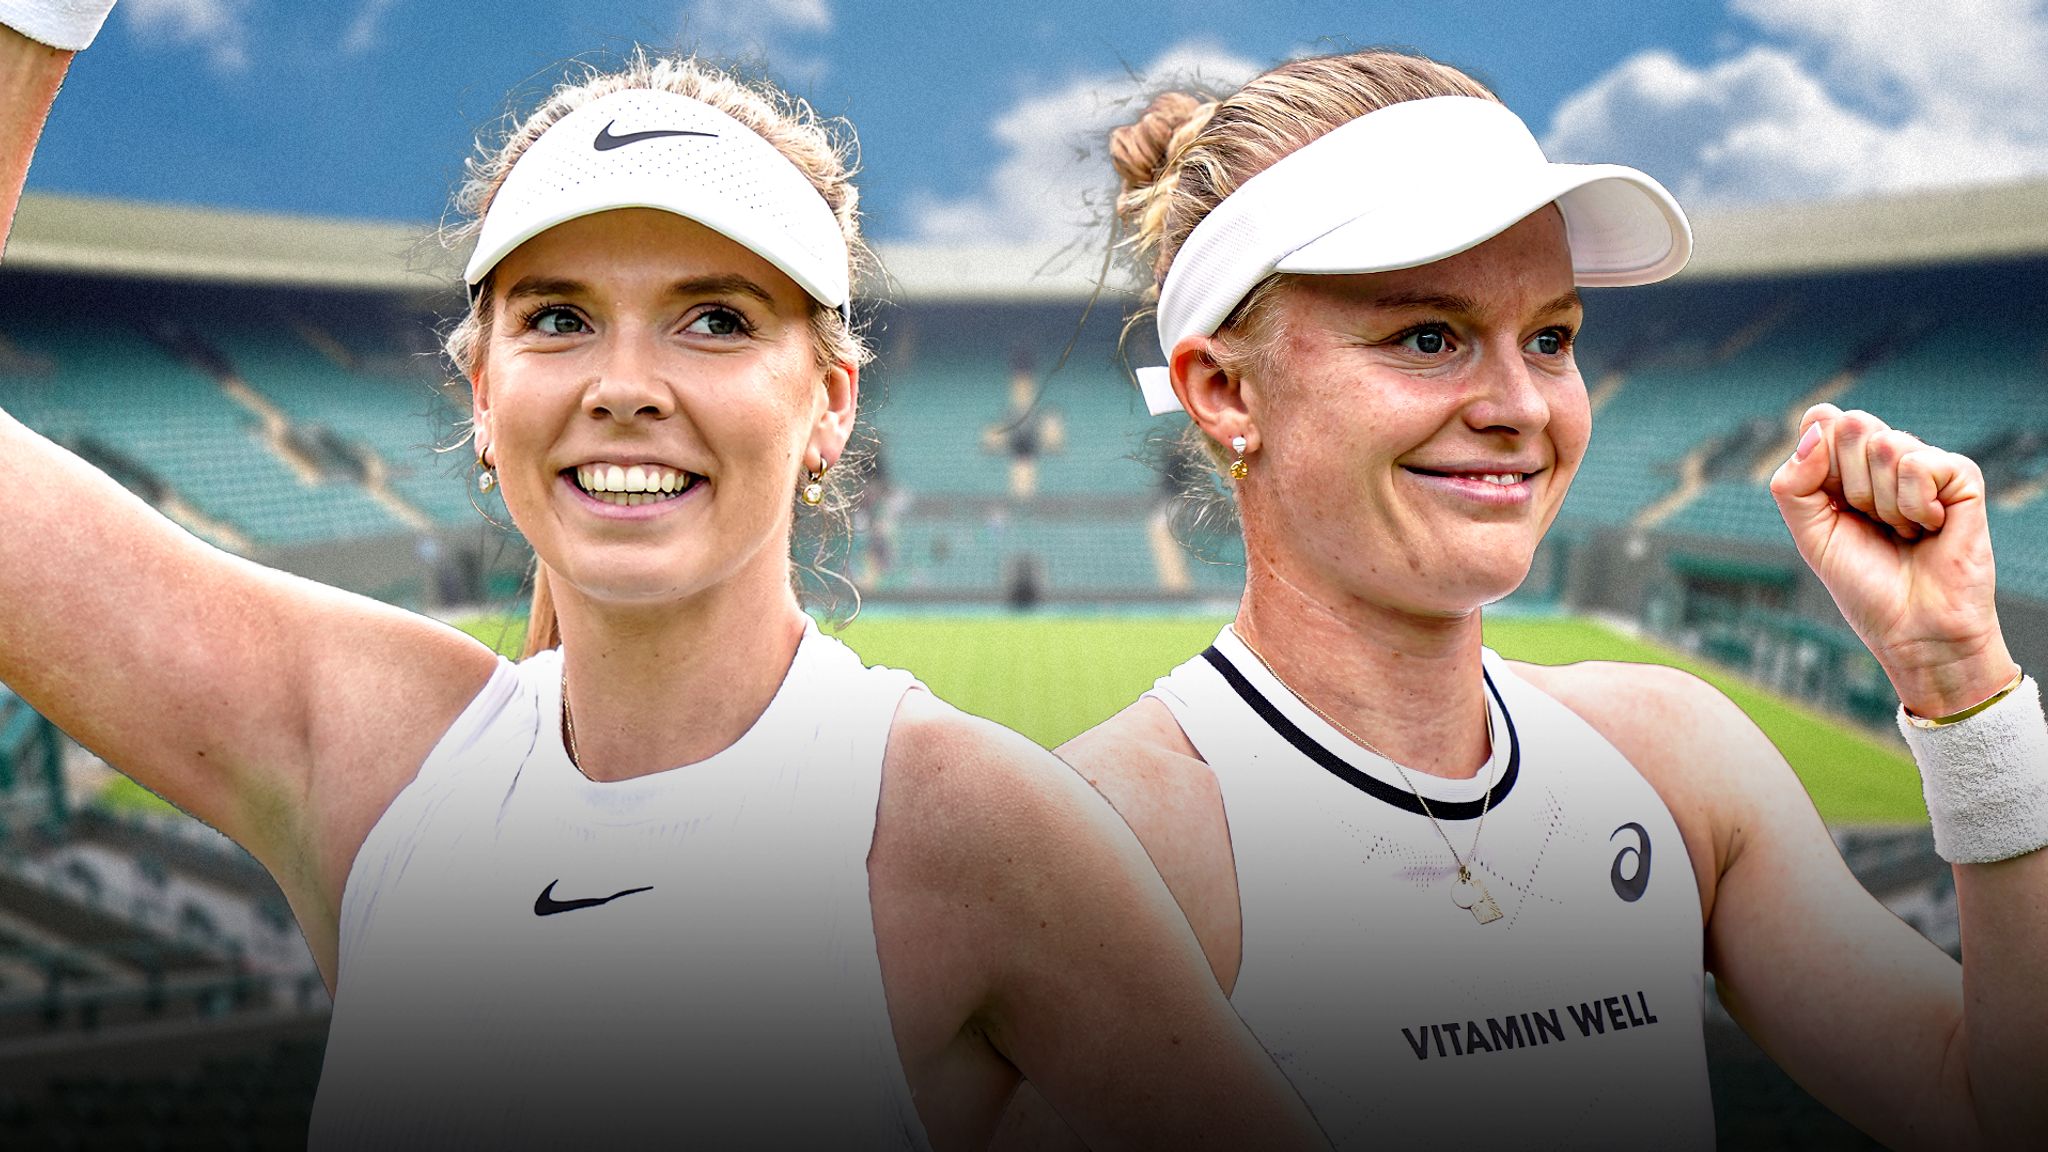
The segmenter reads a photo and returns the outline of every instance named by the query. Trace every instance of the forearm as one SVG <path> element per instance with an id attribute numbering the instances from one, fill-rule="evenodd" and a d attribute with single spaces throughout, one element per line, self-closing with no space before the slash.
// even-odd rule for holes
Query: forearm
<path id="1" fill-rule="evenodd" d="M 2048 1148 L 2048 1094 L 2041 1090 L 2048 1072 L 2048 848 L 2016 858 L 1987 864 L 1958 864 L 1954 870 L 1962 937 L 1964 1004 L 1962 1054 L 1967 1068 L 1971 1102 L 1986 1148 Z"/>
<path id="2" fill-rule="evenodd" d="M 1796 545 L 1900 693 L 1900 727 L 1919 765 L 1938 853 L 1955 866 L 1964 963 L 1960 1004 L 1953 984 L 1901 992 L 1892 1013 L 1902 1035 L 1929 1037 L 1911 1021 L 1938 1007 L 1939 1052 L 1936 1118 L 1923 1109 L 1894 1144 L 2048 1148 L 2048 1095 L 2041 1092 L 2048 1004 L 2040 970 L 2048 948 L 2048 732 L 2033 685 L 2018 678 L 1995 611 L 1996 576 L 1983 471 L 1968 457 L 1933 447 L 1871 415 L 1820 404 L 1805 413 L 1798 447 L 1770 485 Z M 1924 1072 L 1892 1085 L 1891 1104 L 1929 1081 Z M 1882 1088 L 1886 1070 L 1878 1069 L 1869 1082 Z"/>
<path id="3" fill-rule="evenodd" d="M 0 24 L 0 250 L 4 245 L 20 200 L 33 151 L 74 53 L 36 42 Z"/>
<path id="4" fill-rule="evenodd" d="M 2043 980 L 2044 959 L 2048 959 L 2048 725 L 2034 680 L 2010 678 L 1990 694 L 1961 699 L 1962 712 L 1934 719 L 1912 709 L 1901 714 L 1901 726 L 1922 772 L 1938 852 L 1953 864 L 1964 960 L 1960 1023 L 1950 1050 L 1952 1078 L 1967 1090 L 1950 1097 L 1965 1104 L 1963 1115 L 1985 1147 L 2048 1147 L 2048 1102 L 2039 1089 L 2048 1069 L 2048 981 Z"/>

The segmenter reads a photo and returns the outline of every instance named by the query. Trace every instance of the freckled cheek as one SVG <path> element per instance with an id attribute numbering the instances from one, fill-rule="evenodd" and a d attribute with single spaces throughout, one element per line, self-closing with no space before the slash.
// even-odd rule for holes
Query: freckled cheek
<path id="1" fill-rule="evenodd" d="M 1357 448 L 1357 431 L 1333 424 L 1311 437 L 1288 445 L 1284 461 L 1276 459 L 1281 501 L 1291 508 L 1294 516 L 1348 538 L 1357 535 L 1361 525 L 1385 521 L 1394 497 L 1386 457 Z"/>

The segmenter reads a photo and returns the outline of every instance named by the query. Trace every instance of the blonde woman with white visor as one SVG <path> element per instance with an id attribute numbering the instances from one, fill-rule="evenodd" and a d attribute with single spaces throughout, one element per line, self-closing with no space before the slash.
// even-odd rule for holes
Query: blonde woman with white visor
<path id="1" fill-rule="evenodd" d="M 854 421 L 862 348 L 846 317 L 856 218 L 839 142 L 802 105 L 690 61 L 644 59 L 560 89 L 478 165 L 466 202 L 482 214 L 467 274 L 474 303 L 450 350 L 473 384 L 479 462 L 538 556 L 537 652 L 515 665 L 433 621 L 251 565 L 198 543 L 84 463 L 0 413 L 0 679 L 136 779 L 240 841 L 277 876 L 336 995 L 312 1138 L 319 1148 L 980 1147 L 1023 1072 L 1093 1139 L 1116 1147 L 1320 1145 L 1305 1109 L 1216 989 L 1187 925 L 1126 827 L 1072 771 L 1014 734 L 949 709 L 900 672 L 870 668 L 812 626 L 792 594 L 789 554 L 793 509 L 820 501 Z M 0 39 L 5 206 L 11 216 L 37 132 L 80 34 L 77 5 L 6 0 Z"/>
<path id="2" fill-rule="evenodd" d="M 1741 711 L 1700 680 L 1663 668 L 1603 662 L 1548 669 L 1504 661 L 1482 646 L 1481 611 L 1520 584 L 1585 452 L 1592 420 L 1573 356 L 1582 286 L 1643 284 L 1675 274 L 1691 248 L 1684 215 L 1655 180 L 1625 167 L 1550 164 L 1520 120 L 1462 72 L 1410 55 L 1374 52 L 1284 63 L 1217 102 L 1169 93 L 1111 139 L 1134 251 L 1161 287 L 1156 320 L 1165 368 L 1140 373 L 1153 412 L 1183 409 L 1234 496 L 1247 552 L 1244 596 L 1230 626 L 1137 702 L 1060 750 L 1129 819 L 1192 921 L 1221 984 L 1341 1147 L 1712 1148 L 1714 1137 L 1701 1025 L 1703 965 L 1739 1022 L 1796 1080 L 1861 1129 L 1897 1148 L 2048 1147 L 2048 972 L 2048 725 L 2000 636 L 1979 469 L 1865 415 L 1815 407 L 1771 485 L 1798 546 L 1898 689 L 1944 857 L 1953 862 L 1963 933 L 1961 968 L 1877 904 L 1851 877 L 1782 756 Z"/>

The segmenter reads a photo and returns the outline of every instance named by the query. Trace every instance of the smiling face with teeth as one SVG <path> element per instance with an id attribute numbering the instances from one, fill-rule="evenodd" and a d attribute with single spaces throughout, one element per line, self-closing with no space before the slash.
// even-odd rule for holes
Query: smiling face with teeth
<path id="1" fill-rule="evenodd" d="M 1536 546 L 1556 515 L 1589 442 L 1591 408 L 1571 351 L 1581 316 L 1561 214 L 1548 207 L 1474 249 L 1426 266 L 1376 274 L 1292 277 L 1247 334 L 1264 342 L 1244 363 L 1241 414 L 1254 436 L 1252 476 L 1237 487 L 1250 555 L 1290 584 L 1426 615 L 1461 615 L 1508 594 L 1526 578 Z"/>
<path id="2" fill-rule="evenodd" d="M 702 225 L 664 211 L 625 208 L 571 220 L 530 239 L 493 269 L 490 336 L 474 382 L 478 433 L 489 446 L 509 511 L 548 571 L 560 608 L 570 599 L 639 606 L 673 601 L 716 588 L 787 598 L 792 495 L 803 467 L 838 458 L 852 425 L 858 369 L 849 363 L 821 367 L 810 323 L 813 302 L 794 281 L 753 252 Z"/>

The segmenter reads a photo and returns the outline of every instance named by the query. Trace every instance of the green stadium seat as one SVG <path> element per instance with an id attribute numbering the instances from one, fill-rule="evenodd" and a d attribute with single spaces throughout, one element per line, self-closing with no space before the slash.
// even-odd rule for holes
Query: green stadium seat
<path id="1" fill-rule="evenodd" d="M 345 483 L 305 484 L 264 445 L 257 417 L 228 398 L 213 379 L 181 362 L 137 332 L 116 326 L 54 325 L 5 334 L 15 347 L 55 366 L 50 376 L 0 375 L 0 404 L 45 435 L 72 444 L 87 436 L 141 467 L 201 512 L 240 531 L 260 545 L 285 546 L 402 533 L 405 527 L 357 486 Z"/>
<path id="2" fill-rule="evenodd" d="M 458 526 L 475 523 L 480 515 L 470 503 L 469 453 L 436 450 L 455 441 L 460 421 L 467 418 L 426 375 L 343 367 L 290 331 L 267 327 L 231 328 L 209 336 L 245 381 L 302 426 L 328 428 L 378 455 L 384 462 L 392 491 L 440 524 Z"/>

